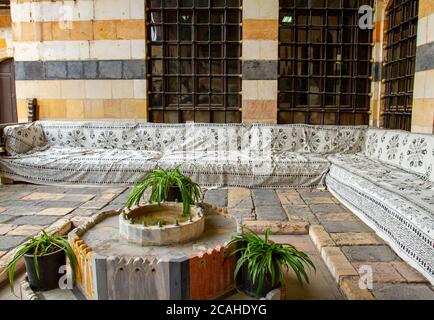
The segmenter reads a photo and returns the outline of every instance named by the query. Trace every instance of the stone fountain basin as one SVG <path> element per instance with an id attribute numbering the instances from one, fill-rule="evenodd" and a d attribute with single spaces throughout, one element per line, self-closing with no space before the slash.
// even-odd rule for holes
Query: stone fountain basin
<path id="1" fill-rule="evenodd" d="M 159 246 L 185 243 L 196 239 L 200 237 L 204 231 L 205 227 L 205 218 L 201 208 L 196 206 L 191 206 L 190 211 L 190 215 L 191 219 L 184 219 L 187 221 L 159 226 L 155 225 L 147 226 L 143 224 L 132 223 L 132 220 L 145 215 L 151 216 L 164 217 L 165 214 L 178 215 L 181 219 L 183 207 L 181 203 L 175 203 L 167 202 L 160 205 L 156 204 L 145 205 L 130 210 L 125 208 L 119 216 L 119 232 L 120 236 L 129 242 L 145 246 Z"/>

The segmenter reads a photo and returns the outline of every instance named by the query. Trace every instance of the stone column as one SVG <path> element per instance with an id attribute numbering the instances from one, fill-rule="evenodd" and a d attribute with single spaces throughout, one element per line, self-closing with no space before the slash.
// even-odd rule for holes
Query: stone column
<path id="1" fill-rule="evenodd" d="M 422 133 L 434 133 L 434 2 L 431 0 L 419 0 L 419 11 L 417 37 L 416 66 L 415 72 L 412 116 L 412 131 Z"/>
<path id="2" fill-rule="evenodd" d="M 279 21 L 279 0 L 243 0 L 243 22 L 242 87 L 242 122 L 249 123 L 257 122 L 262 123 L 277 123 L 278 73 L 278 43 Z"/>

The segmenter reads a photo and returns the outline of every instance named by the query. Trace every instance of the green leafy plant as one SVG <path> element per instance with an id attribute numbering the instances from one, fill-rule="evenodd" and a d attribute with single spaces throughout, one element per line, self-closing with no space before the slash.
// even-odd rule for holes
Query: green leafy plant
<path id="1" fill-rule="evenodd" d="M 183 214 L 185 215 L 189 214 L 191 205 L 193 203 L 199 202 L 201 198 L 201 190 L 199 185 L 192 181 L 190 177 L 184 175 L 179 168 L 179 165 L 172 170 L 157 169 L 149 173 L 138 183 L 136 183 L 127 201 L 125 206 L 129 208 L 134 205 L 138 205 L 144 194 L 147 189 L 151 188 L 151 193 L 149 198 L 149 202 L 155 202 L 159 205 L 167 198 L 170 187 L 178 187 L 182 195 L 183 209 Z"/>
<path id="2" fill-rule="evenodd" d="M 309 284 L 309 277 L 304 267 L 310 267 L 316 270 L 315 266 L 309 257 L 304 253 L 298 250 L 293 246 L 288 244 L 284 245 L 275 243 L 269 240 L 270 230 L 267 229 L 263 238 L 249 229 L 248 232 L 236 234 L 228 244 L 227 247 L 237 244 L 238 248 L 231 252 L 229 256 L 239 254 L 235 270 L 235 278 L 244 265 L 247 264 L 247 269 L 255 286 L 257 284 L 257 294 L 261 291 L 266 275 L 271 276 L 271 283 L 273 287 L 280 282 L 283 287 L 285 285 L 284 278 L 284 269 L 289 270 L 291 267 L 301 285 L 304 281 Z M 280 275 L 278 280 L 276 274 Z"/>
<path id="3" fill-rule="evenodd" d="M 32 254 L 34 257 L 34 265 L 37 278 L 39 279 L 40 276 L 38 258 L 45 255 L 55 252 L 61 249 L 64 250 L 69 259 L 70 264 L 73 276 L 74 278 L 75 272 L 76 258 L 72 249 L 65 236 L 48 235 L 44 230 L 40 236 L 31 238 L 18 249 L 13 258 L 6 266 L 4 272 L 8 272 L 9 284 L 13 293 L 14 289 L 14 283 L 16 266 L 20 258 L 27 254 Z"/>

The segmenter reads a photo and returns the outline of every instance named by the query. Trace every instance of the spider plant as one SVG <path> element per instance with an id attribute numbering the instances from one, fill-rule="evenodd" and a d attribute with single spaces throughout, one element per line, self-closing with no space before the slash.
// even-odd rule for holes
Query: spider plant
<path id="1" fill-rule="evenodd" d="M 134 205 L 138 205 L 144 194 L 149 187 L 151 190 L 150 196 L 148 202 L 155 202 L 159 205 L 167 199 L 170 188 L 178 188 L 182 196 L 183 208 L 183 214 L 188 216 L 191 204 L 198 202 L 201 198 L 201 190 L 199 185 L 192 181 L 190 177 L 183 175 L 178 166 L 171 170 L 158 169 L 149 173 L 138 183 L 136 183 L 127 201 L 125 206 L 129 208 Z"/>
<path id="2" fill-rule="evenodd" d="M 230 256 L 235 255 L 239 255 L 235 270 L 235 278 L 244 267 L 248 274 L 246 276 L 256 288 L 256 295 L 259 295 L 265 281 L 271 279 L 271 286 L 270 290 L 275 288 L 280 284 L 283 288 L 285 284 L 284 277 L 285 268 L 287 272 L 291 268 L 294 272 L 300 284 L 304 281 L 309 284 L 309 277 L 304 267 L 311 267 L 316 270 L 314 264 L 308 256 L 291 245 L 284 245 L 275 243 L 269 240 L 270 230 L 267 230 L 263 238 L 251 230 L 245 233 L 240 233 L 234 236 L 227 246 L 238 245 L 238 248 L 231 252 Z"/>
<path id="3" fill-rule="evenodd" d="M 33 259 L 34 267 L 37 279 L 40 279 L 39 259 L 44 256 L 48 255 L 57 251 L 62 250 L 65 252 L 69 259 L 73 277 L 75 273 L 76 258 L 74 253 L 65 236 L 48 235 L 44 230 L 40 236 L 31 238 L 18 249 L 13 258 L 6 266 L 4 272 L 8 271 L 9 283 L 12 292 L 14 292 L 14 283 L 16 266 L 20 258 L 24 257 L 27 255 L 32 255 Z"/>

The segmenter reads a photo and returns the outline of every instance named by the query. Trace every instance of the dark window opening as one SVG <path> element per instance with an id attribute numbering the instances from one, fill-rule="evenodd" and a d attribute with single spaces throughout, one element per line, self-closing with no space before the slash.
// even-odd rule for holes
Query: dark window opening
<path id="1" fill-rule="evenodd" d="M 369 123 L 371 81 L 372 51 L 372 30 L 359 28 L 359 7 L 363 5 L 373 6 L 374 0 L 293 0 L 280 2 L 279 61 L 279 72 L 278 123 L 297 123 L 343 125 L 360 125 Z"/>
<path id="2" fill-rule="evenodd" d="M 411 130 L 411 122 L 415 66 L 417 25 L 418 21 L 418 0 L 392 1 L 386 13 L 385 45 L 385 54 L 383 68 L 384 94 L 383 112 L 384 128 L 395 129 Z"/>
<path id="3" fill-rule="evenodd" d="M 188 121 L 216 123 L 234 123 L 241 122 L 241 94 L 241 38 L 242 0 L 149 0 L 147 12 L 148 32 L 148 80 L 149 118 L 151 122 L 182 123 Z"/>

